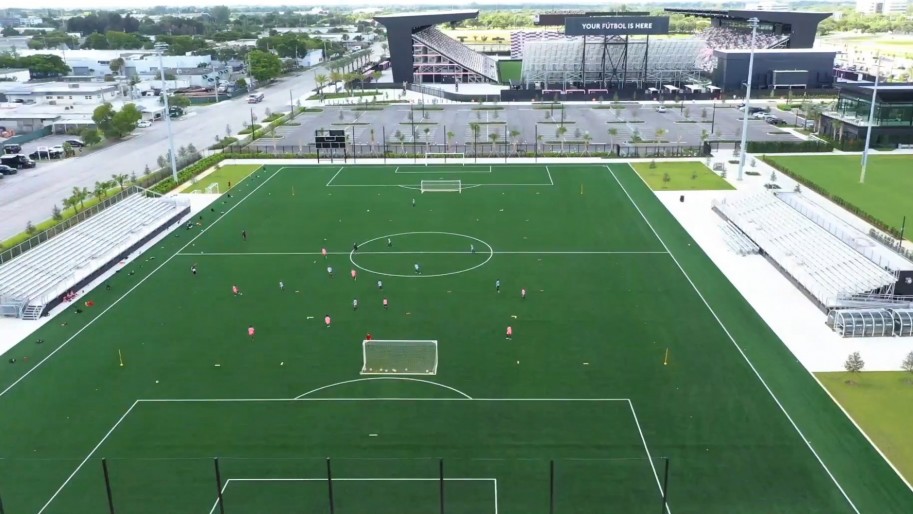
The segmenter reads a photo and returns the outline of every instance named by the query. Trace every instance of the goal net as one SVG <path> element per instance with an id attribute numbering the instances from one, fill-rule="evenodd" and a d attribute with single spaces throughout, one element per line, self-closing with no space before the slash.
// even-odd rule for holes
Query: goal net
<path id="1" fill-rule="evenodd" d="M 461 192 L 462 187 L 461 184 L 461 180 L 421 180 L 421 193 L 428 192 Z"/>
<path id="2" fill-rule="evenodd" d="M 218 194 L 220 193 L 219 188 L 219 184 L 217 183 L 213 183 L 206 187 L 205 192 L 208 194 Z"/>
<path id="3" fill-rule="evenodd" d="M 361 375 L 435 375 L 438 363 L 437 340 L 363 340 L 363 365 Z"/>
<path id="4" fill-rule="evenodd" d="M 426 152 L 424 163 L 426 167 L 430 164 L 452 164 L 465 165 L 465 153 L 439 152 Z"/>

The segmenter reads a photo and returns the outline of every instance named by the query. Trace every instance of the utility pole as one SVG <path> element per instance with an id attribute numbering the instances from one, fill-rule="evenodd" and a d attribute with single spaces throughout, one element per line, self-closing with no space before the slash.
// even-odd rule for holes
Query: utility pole
<path id="1" fill-rule="evenodd" d="M 877 98 L 877 93 L 879 82 L 881 57 L 880 59 L 880 53 L 876 55 L 876 69 L 874 85 L 872 92 L 871 104 L 866 135 L 865 144 L 862 157 L 860 180 L 860 184 L 864 184 L 867 168 L 868 156 L 872 130 L 875 121 L 874 117 Z"/>
<path id="2" fill-rule="evenodd" d="M 163 62 L 163 56 L 164 52 L 167 48 L 167 44 L 160 43 L 155 45 L 154 49 L 158 52 L 160 73 L 162 86 L 161 94 L 164 103 L 165 117 L 168 140 L 170 161 L 173 179 L 176 185 L 178 182 L 177 167 L 174 146 L 173 133 L 171 123 L 171 115 L 168 100 L 167 86 L 165 76 L 165 72 Z"/>
<path id="3" fill-rule="evenodd" d="M 743 174 L 746 161 L 748 122 L 750 114 L 750 98 L 752 82 L 753 65 L 757 30 L 759 19 L 752 17 L 748 21 L 752 28 L 748 73 L 744 106 L 743 125 L 740 146 L 740 155 L 737 178 L 740 182 L 743 178 Z"/>

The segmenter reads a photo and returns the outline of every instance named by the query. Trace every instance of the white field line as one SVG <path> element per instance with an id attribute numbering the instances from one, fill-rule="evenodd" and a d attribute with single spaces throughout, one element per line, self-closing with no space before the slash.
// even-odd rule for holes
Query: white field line
<path id="1" fill-rule="evenodd" d="M 455 401 L 459 402 L 466 401 L 495 402 L 630 402 L 630 398 L 468 398 L 464 397 L 456 398 L 409 398 L 397 397 L 329 398 L 307 397 L 290 398 L 176 398 L 172 399 L 166 398 L 160 398 L 138 399 L 137 403 L 231 403 L 260 402 L 285 402 L 308 401 L 443 401 Z"/>
<path id="2" fill-rule="evenodd" d="M 735 348 L 749 366 L 758 379 L 809 449 L 856 514 L 860 514 L 858 509 L 840 484 L 813 447 L 802 431 L 797 425 L 780 401 L 736 341 L 730 332 L 671 251 L 647 218 L 608 165 L 605 165 L 607 169 L 658 240 L 661 243 L 708 310 L 722 329 Z"/>
<path id="3" fill-rule="evenodd" d="M 85 330 L 91 326 L 158 271 L 172 260 L 175 256 L 179 255 L 196 240 L 229 214 L 234 209 L 242 203 L 261 187 L 265 184 L 286 167 L 278 168 L 271 176 L 266 179 L 243 198 L 236 203 L 212 223 L 204 228 L 175 253 L 162 262 L 162 263 L 128 290 L 120 297 L 113 302 L 98 315 L 77 331 L 60 345 L 10 385 L 0 392 L 0 398 L 4 395 L 33 372 L 38 369 L 49 359 L 66 346 L 77 337 Z"/>
<path id="4" fill-rule="evenodd" d="M 550 185 L 554 186 L 554 184 L 553 179 L 548 166 L 545 167 L 548 177 L 549 177 Z"/>
<path id="5" fill-rule="evenodd" d="M 295 399 L 299 399 L 322 390 L 342 385 L 365 381 L 388 380 L 395 380 L 422 383 L 432 385 L 446 389 L 456 393 L 467 399 L 473 399 L 469 395 L 455 388 L 432 381 L 408 377 L 382 376 L 384 377 L 371 377 L 348 380 L 327 385 L 311 390 L 296 397 Z"/>
<path id="6" fill-rule="evenodd" d="M 344 168 L 345 167 L 340 167 L 337 171 L 331 178 L 327 183 L 326 186 L 330 186 L 331 184 L 339 174 Z"/>
<path id="7" fill-rule="evenodd" d="M 465 188 L 470 186 L 475 187 L 481 187 L 485 186 L 490 187 L 551 187 L 555 185 L 553 183 L 531 184 L 503 183 L 465 183 L 461 185 Z M 414 188 L 418 188 L 422 186 L 419 184 L 328 184 L 328 187 L 391 187 Z"/>
<path id="8" fill-rule="evenodd" d="M 495 255 L 648 255 L 652 254 L 667 255 L 667 251 L 494 251 Z M 181 256 L 265 256 L 316 256 L 323 254 L 320 252 L 216 252 L 204 253 L 180 253 Z M 358 251 L 359 255 L 394 255 L 398 254 L 407 255 L 426 254 L 424 255 L 438 254 L 453 255 L 470 254 L 469 251 L 379 251 L 374 252 L 368 251 Z M 327 252 L 328 255 L 350 255 L 352 252 Z M 481 252 L 485 254 L 490 252 Z"/>
<path id="9" fill-rule="evenodd" d="M 140 401 L 141 400 L 136 400 L 114 424 L 103 437 L 60 486 L 38 512 L 38 514 L 42 514 L 66 486 L 75 476 L 100 447 Z"/>
<path id="10" fill-rule="evenodd" d="M 647 444 L 632 401 L 628 400 L 628 403 L 645 451 L 646 451 L 647 458 L 655 478 L 661 498 L 663 493 L 663 487 L 656 468 L 650 451 Z M 671 509 L 667 502 L 665 506 L 667 514 L 671 514 Z"/>

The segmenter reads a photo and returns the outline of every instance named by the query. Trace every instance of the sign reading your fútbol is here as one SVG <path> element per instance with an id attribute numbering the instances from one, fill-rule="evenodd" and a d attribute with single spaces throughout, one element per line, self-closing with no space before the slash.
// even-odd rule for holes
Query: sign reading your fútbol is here
<path id="1" fill-rule="evenodd" d="M 565 34 L 569 36 L 593 36 L 616 35 L 644 35 L 667 34 L 669 30 L 669 18 L 658 16 L 613 16 L 609 17 L 570 17 L 565 19 Z"/>

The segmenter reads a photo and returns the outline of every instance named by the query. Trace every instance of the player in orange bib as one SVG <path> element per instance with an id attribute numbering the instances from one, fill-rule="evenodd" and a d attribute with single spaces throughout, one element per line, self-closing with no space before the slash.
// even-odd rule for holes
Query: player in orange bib
<path id="1" fill-rule="evenodd" d="M 357 271 L 354 269 L 352 269 L 351 272 L 351 276 L 353 280 L 357 280 Z"/>
<path id="2" fill-rule="evenodd" d="M 248 334 L 251 339 L 253 339 L 255 334 L 255 329 L 251 324 L 248 328 Z"/>
<path id="3" fill-rule="evenodd" d="M 236 296 L 239 294 L 239 290 L 237 286 L 235 285 L 232 286 L 232 291 L 235 296 Z"/>
<path id="4" fill-rule="evenodd" d="M 508 326 L 506 330 L 506 339 L 511 340 L 512 338 L 512 327 L 510 326 Z"/>
<path id="5" fill-rule="evenodd" d="M 330 328 L 331 324 L 331 317 L 328 315 L 326 315 L 324 319 L 326 328 Z"/>
<path id="6" fill-rule="evenodd" d="M 326 260 L 327 256 L 327 252 L 326 248 L 322 248 L 321 253 L 325 258 Z"/>
<path id="7" fill-rule="evenodd" d="M 383 298 L 383 307 L 386 311 L 388 308 L 388 300 L 387 298 Z"/>

